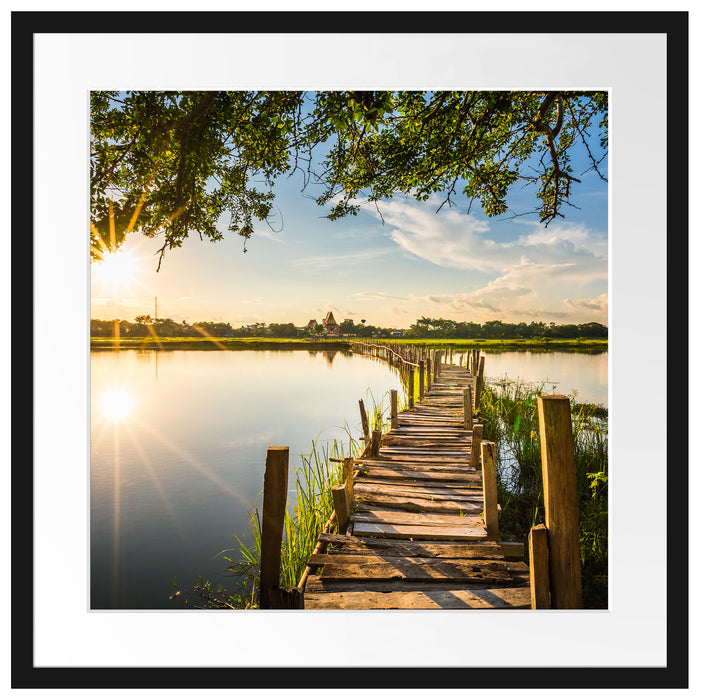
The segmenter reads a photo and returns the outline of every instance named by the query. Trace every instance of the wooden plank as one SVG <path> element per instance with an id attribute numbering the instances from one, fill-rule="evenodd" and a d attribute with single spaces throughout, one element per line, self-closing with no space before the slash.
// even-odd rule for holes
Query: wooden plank
<path id="1" fill-rule="evenodd" d="M 480 474 L 476 471 L 449 471 L 445 469 L 433 469 L 423 465 L 406 468 L 402 465 L 393 468 L 373 467 L 365 469 L 359 469 L 358 481 L 381 481 L 388 483 L 392 481 L 403 480 L 414 482 L 420 480 L 447 485 L 474 489 L 479 487 L 481 480 Z"/>
<path id="2" fill-rule="evenodd" d="M 406 459 L 401 461 L 386 459 L 365 459 L 357 464 L 357 469 L 361 470 L 372 469 L 376 467 L 393 470 L 425 470 L 435 472 L 455 472 L 467 475 L 478 475 L 482 473 L 476 468 L 471 469 L 464 460 L 441 461 L 435 463 L 422 459 L 417 458 L 416 460 Z"/>
<path id="3" fill-rule="evenodd" d="M 413 437 L 403 435 L 399 436 L 388 433 L 381 439 L 381 448 L 394 447 L 414 448 L 423 449 L 444 449 L 457 450 L 470 449 L 472 442 L 471 436 L 466 436 L 461 439 L 454 437 L 450 438 L 444 437 L 435 437 L 431 438 L 419 436 Z"/>
<path id="4" fill-rule="evenodd" d="M 503 552 L 500 546 L 492 542 L 418 541 L 391 540 L 383 538 L 365 537 L 360 537 L 352 535 L 341 535 L 337 533 L 321 533 L 319 540 L 329 545 L 327 553 L 331 555 L 342 554 L 354 555 L 359 554 L 389 554 L 395 556 L 435 557 L 493 559 L 503 559 Z"/>
<path id="5" fill-rule="evenodd" d="M 348 591 L 332 593 L 306 593 L 305 602 L 305 609 L 342 609 L 352 610 L 393 609 L 410 610 L 433 609 L 529 609 L 529 601 L 528 588 L 516 588 L 461 590 L 439 590 L 431 592 L 417 591 L 400 592 Z"/>
<path id="6" fill-rule="evenodd" d="M 310 566 L 322 566 L 322 571 L 318 574 L 324 581 L 391 580 L 399 579 L 412 582 L 439 581 L 464 584 L 503 585 L 512 583 L 512 577 L 504 562 L 492 560 L 474 560 L 438 558 L 424 558 L 328 555 L 321 554 L 310 557 Z"/>
<path id="7" fill-rule="evenodd" d="M 483 509 L 482 502 L 459 501 L 442 499 L 436 499 L 380 494 L 359 494 L 356 501 L 362 505 L 371 505 L 394 508 L 405 512 L 447 514 L 481 515 Z"/>
<path id="8" fill-rule="evenodd" d="M 438 581 L 428 580 L 420 583 L 403 579 L 344 581 L 327 580 L 318 575 L 311 575 L 306 582 L 305 591 L 305 599 L 309 593 L 362 592 L 366 591 L 383 592 L 404 592 L 419 591 L 430 593 L 454 589 L 461 590 L 479 590 L 484 587 L 477 583 L 456 584 L 449 581 Z M 511 581 L 507 580 L 504 585 L 495 585 L 490 587 L 503 589 L 524 587 L 529 595 L 529 587 L 520 582 Z"/>
<path id="9" fill-rule="evenodd" d="M 351 517 L 354 523 L 384 523 L 398 525 L 426 525 L 436 527 L 440 526 L 459 527 L 483 527 L 482 517 L 451 515 L 428 513 L 411 513 L 379 508 L 368 508 L 361 506 Z"/>
<path id="10" fill-rule="evenodd" d="M 470 540 L 487 540 L 487 534 L 484 528 L 475 526 L 469 527 L 431 526 L 425 525 L 411 525 L 389 524 L 377 522 L 353 522 L 353 533 L 360 536 L 373 535 L 403 539 Z"/>
<path id="11" fill-rule="evenodd" d="M 438 480 L 418 480 L 411 482 L 399 482 L 395 480 L 388 480 L 364 478 L 357 481 L 355 489 L 367 493 L 382 491 L 388 493 L 420 495 L 428 496 L 468 498 L 472 500 L 482 500 L 482 494 L 479 487 L 471 488 L 462 484 L 445 486 L 446 482 Z"/>

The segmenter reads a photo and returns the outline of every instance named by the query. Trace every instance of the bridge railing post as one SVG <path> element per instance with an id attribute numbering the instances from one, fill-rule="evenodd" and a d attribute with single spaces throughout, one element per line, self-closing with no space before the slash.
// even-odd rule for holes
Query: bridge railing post
<path id="1" fill-rule="evenodd" d="M 480 464 L 480 446 L 482 441 L 483 431 L 483 424 L 474 424 L 472 430 L 472 435 L 470 457 L 470 468 L 477 468 Z"/>
<path id="2" fill-rule="evenodd" d="M 390 393 L 391 399 L 390 415 L 391 421 L 391 428 L 398 428 L 398 393 L 396 389 L 392 389 Z"/>
<path id="3" fill-rule="evenodd" d="M 481 448 L 483 499 L 484 510 L 483 515 L 488 539 L 494 541 L 499 540 L 498 520 L 497 478 L 496 471 L 495 443 L 488 441 L 481 441 Z"/>
<path id="4" fill-rule="evenodd" d="M 472 393 L 470 387 L 463 388 L 464 427 L 464 429 L 468 430 L 472 429 L 473 420 L 472 403 Z"/>
<path id="5" fill-rule="evenodd" d="M 419 364 L 419 400 L 422 401 L 424 397 L 425 371 L 425 363 L 423 359 L 420 359 Z"/>
<path id="6" fill-rule="evenodd" d="M 540 524 L 531 528 L 528 540 L 530 576 L 531 609 L 551 609 L 549 574 L 548 532 L 545 525 Z"/>
<path id="7" fill-rule="evenodd" d="M 555 609 L 582 609 L 582 588 L 580 559 L 575 462 L 569 397 L 558 395 L 538 396 L 537 401 L 541 439 L 545 525 L 548 532 L 549 564 L 551 604 Z"/>
<path id="8" fill-rule="evenodd" d="M 331 488 L 338 529 L 339 534 L 346 534 L 348 526 L 350 513 L 350 506 L 347 489 L 345 484 L 338 484 Z"/>
<path id="9" fill-rule="evenodd" d="M 379 455 L 380 446 L 382 434 L 380 430 L 374 430 L 372 434 L 371 442 L 370 455 L 373 457 L 378 457 Z"/>
<path id="10" fill-rule="evenodd" d="M 414 367 L 410 365 L 408 376 L 408 402 L 410 410 L 414 408 L 414 402 L 415 376 Z"/>
<path id="11" fill-rule="evenodd" d="M 363 433 L 363 438 L 366 445 L 368 445 L 370 441 L 369 423 L 368 416 L 362 398 L 359 402 L 359 407 L 361 418 L 362 427 Z"/>
<path id="12" fill-rule="evenodd" d="M 268 447 L 264 477 L 264 489 L 262 510 L 260 580 L 260 608 L 265 609 L 271 608 L 271 590 L 279 587 L 280 579 L 281 553 L 282 537 L 287 497 L 288 477 L 289 447 Z"/>

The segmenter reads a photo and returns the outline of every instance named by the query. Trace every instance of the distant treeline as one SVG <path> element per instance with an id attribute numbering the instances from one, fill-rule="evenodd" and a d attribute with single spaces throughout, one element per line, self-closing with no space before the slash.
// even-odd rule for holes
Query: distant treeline
<path id="1" fill-rule="evenodd" d="M 354 323 L 351 319 L 343 319 L 337 334 L 325 333 L 320 323 L 315 328 L 297 327 L 292 323 L 260 323 L 234 328 L 230 323 L 206 321 L 191 323 L 177 322 L 169 318 L 155 318 L 145 315 L 136 317 L 133 322 L 122 320 L 105 320 L 91 319 L 91 337 L 114 337 L 117 324 L 119 328 L 119 336 L 135 338 L 152 336 L 163 337 L 219 337 L 258 337 L 267 336 L 285 338 L 309 337 L 313 338 L 334 336 L 373 337 L 435 338 L 450 339 L 533 339 L 544 338 L 563 339 L 586 338 L 608 338 L 608 328 L 596 322 L 559 325 L 541 322 L 521 323 L 506 323 L 499 321 L 489 321 L 482 324 L 441 319 L 420 318 L 407 329 L 401 330 Z"/>
<path id="2" fill-rule="evenodd" d="M 558 325 L 554 323 L 535 322 L 527 323 L 506 323 L 497 320 L 484 322 L 483 324 L 441 319 L 433 319 L 422 317 L 404 333 L 404 337 L 417 338 L 503 339 L 557 338 L 561 339 L 584 338 L 608 338 L 608 328 L 596 322 Z"/>

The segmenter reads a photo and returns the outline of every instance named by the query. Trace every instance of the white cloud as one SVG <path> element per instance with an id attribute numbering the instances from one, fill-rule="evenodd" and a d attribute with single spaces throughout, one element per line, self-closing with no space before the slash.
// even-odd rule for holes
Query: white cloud
<path id="1" fill-rule="evenodd" d="M 395 248 L 388 247 L 384 248 L 374 248 L 355 253 L 311 256 L 290 261 L 290 266 L 310 268 L 317 271 L 334 270 L 338 272 L 347 271 L 355 264 L 360 264 L 386 256 L 397 252 Z"/>
<path id="2" fill-rule="evenodd" d="M 451 210 L 435 211 L 440 200 L 436 199 L 429 206 L 404 198 L 397 198 L 383 204 L 383 219 L 390 228 L 389 237 L 404 250 L 437 266 L 494 273 L 507 274 L 512 270 L 534 265 L 569 266 L 568 275 L 607 278 L 607 236 L 590 231 L 583 224 L 552 223 L 547 229 L 538 224 L 524 224 L 516 230 L 521 234 L 512 240 L 497 240 L 497 225 Z M 499 230 L 501 239 L 506 229 Z"/>

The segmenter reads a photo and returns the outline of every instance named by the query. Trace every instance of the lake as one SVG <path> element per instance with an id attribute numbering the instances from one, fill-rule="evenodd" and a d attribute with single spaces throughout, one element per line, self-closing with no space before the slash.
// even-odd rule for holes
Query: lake
<path id="1" fill-rule="evenodd" d="M 235 536 L 250 542 L 249 513 L 260 503 L 267 446 L 289 445 L 291 486 L 301 454 L 310 454 L 315 440 L 320 447 L 341 439 L 348 447 L 349 434 L 358 441 L 361 434 L 359 398 L 370 411 L 375 401 L 389 410 L 389 393 L 392 388 L 403 394 L 398 372 L 379 361 L 339 351 L 103 350 L 91 351 L 90 538 L 91 609 L 188 609 L 203 602 L 191 591 L 199 575 L 216 585 L 228 583 L 222 551 L 237 559 L 238 549 Z M 549 378 L 546 391 L 566 394 L 576 389 L 578 400 L 607 404 L 607 353 L 529 352 L 486 352 L 485 374 L 488 379 L 505 376 L 536 382 Z M 175 583 L 182 592 L 174 599 Z"/>

